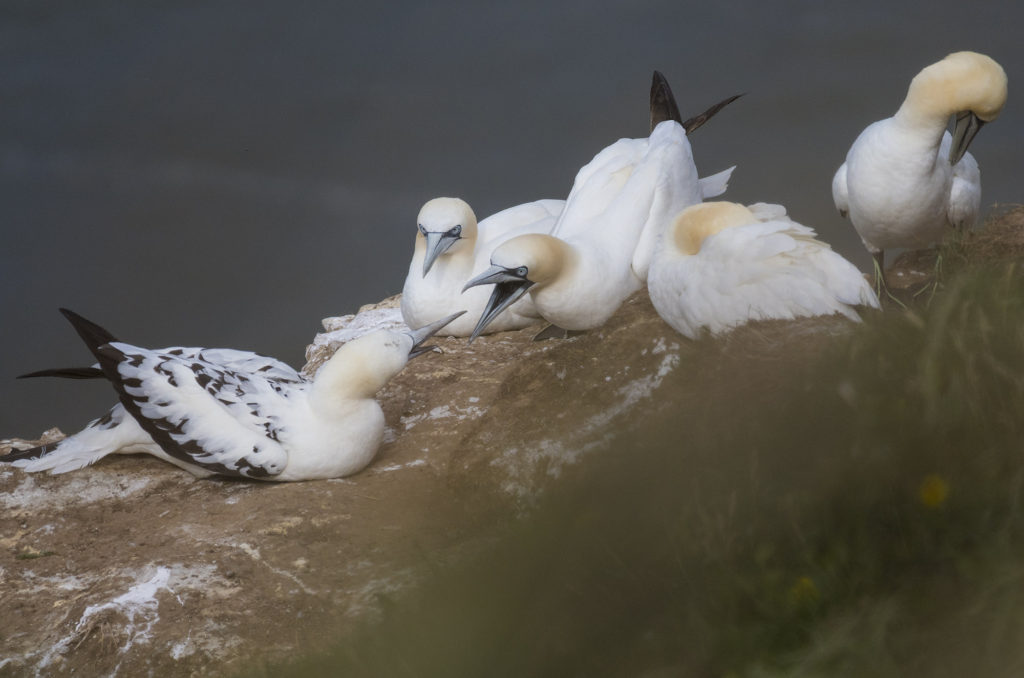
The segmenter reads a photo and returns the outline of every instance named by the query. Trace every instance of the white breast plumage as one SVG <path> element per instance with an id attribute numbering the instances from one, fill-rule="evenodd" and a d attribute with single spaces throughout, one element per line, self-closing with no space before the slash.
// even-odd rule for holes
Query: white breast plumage
<path id="1" fill-rule="evenodd" d="M 957 52 L 922 70 L 913 80 L 903 104 L 894 116 L 871 124 L 857 137 L 832 181 L 834 204 L 843 216 L 848 216 L 882 271 L 884 250 L 892 248 L 923 248 L 940 241 L 948 227 L 968 228 L 974 224 L 980 211 L 981 191 L 979 165 L 966 149 L 980 127 L 998 116 L 1006 100 L 1007 80 L 1003 69 L 989 57 L 972 52 Z M 957 123 L 953 135 L 945 131 L 948 121 L 955 114 Z"/>

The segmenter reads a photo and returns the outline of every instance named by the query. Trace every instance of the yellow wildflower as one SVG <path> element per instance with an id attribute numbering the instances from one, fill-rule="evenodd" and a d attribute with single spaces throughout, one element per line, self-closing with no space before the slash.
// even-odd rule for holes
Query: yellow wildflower
<path id="1" fill-rule="evenodd" d="M 800 576 L 789 590 L 789 596 L 792 603 L 802 606 L 815 603 L 819 600 L 820 596 L 818 589 L 813 580 L 807 576 Z"/>
<path id="2" fill-rule="evenodd" d="M 947 499 L 949 492 L 949 487 L 945 480 L 940 476 L 936 474 L 929 474 L 922 480 L 918 493 L 918 497 L 922 504 L 929 508 L 934 509 L 942 505 Z"/>

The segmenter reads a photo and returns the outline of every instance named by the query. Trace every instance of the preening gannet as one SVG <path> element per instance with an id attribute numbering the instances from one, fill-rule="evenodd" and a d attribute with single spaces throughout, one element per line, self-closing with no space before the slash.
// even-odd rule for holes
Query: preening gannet
<path id="1" fill-rule="evenodd" d="M 946 227 L 970 228 L 980 212 L 980 174 L 976 160 L 965 150 L 981 126 L 999 116 L 1007 98 L 1007 77 L 1002 67 L 988 56 L 972 52 L 956 52 L 922 70 L 911 82 L 906 98 L 894 116 L 869 125 L 854 142 L 833 179 L 832 190 L 837 209 L 852 222 L 881 272 L 885 248 L 924 248 L 942 239 Z M 952 136 L 945 130 L 951 115 L 957 116 Z"/>
<path id="2" fill-rule="evenodd" d="M 839 313 L 859 321 L 854 305 L 878 307 L 878 299 L 858 269 L 815 237 L 815 231 L 789 219 L 783 206 L 759 204 L 748 207 L 730 202 L 711 202 L 689 207 L 679 214 L 667 231 L 652 263 L 648 283 L 651 301 L 662 318 L 676 330 L 693 340 L 705 326 L 716 335 L 753 320 L 782 319 Z"/>
<path id="3" fill-rule="evenodd" d="M 472 333 L 475 320 L 486 306 L 488 295 L 486 289 L 472 289 L 463 294 L 464 283 L 488 267 L 490 254 L 497 245 L 519 234 L 550 232 L 565 204 L 560 200 L 541 200 L 511 207 L 486 218 L 478 224 L 474 212 L 465 201 L 455 198 L 437 198 L 426 202 L 417 218 L 418 231 L 414 253 L 402 293 L 401 308 L 403 319 L 412 328 L 422 327 L 458 310 L 470 311 L 441 330 L 440 335 L 467 336 Z M 489 330 L 494 332 L 521 328 L 539 322 L 530 299 L 523 299 L 496 318 Z"/>
<path id="4" fill-rule="evenodd" d="M 371 461 L 381 443 L 385 416 L 373 396 L 412 358 L 431 349 L 421 345 L 455 315 L 413 332 L 376 331 L 344 344 L 310 381 L 277 360 L 230 349 L 171 348 L 152 350 L 117 341 L 109 332 L 72 312 L 61 309 L 98 361 L 98 367 L 46 370 L 25 376 L 93 377 L 99 369 L 117 391 L 120 402 L 80 432 L 53 444 L 12 452 L 0 458 L 30 471 L 66 472 L 81 468 L 113 453 L 148 453 L 200 476 L 220 475 L 276 481 L 293 481 L 342 477 L 358 472 Z"/>

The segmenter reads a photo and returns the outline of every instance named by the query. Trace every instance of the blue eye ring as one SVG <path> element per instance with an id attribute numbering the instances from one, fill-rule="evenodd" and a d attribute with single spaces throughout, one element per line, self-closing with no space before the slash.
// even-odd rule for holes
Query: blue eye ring
<path id="1" fill-rule="evenodd" d="M 520 277 L 526 278 L 529 269 L 525 266 L 520 266 L 515 270 L 515 274 Z"/>

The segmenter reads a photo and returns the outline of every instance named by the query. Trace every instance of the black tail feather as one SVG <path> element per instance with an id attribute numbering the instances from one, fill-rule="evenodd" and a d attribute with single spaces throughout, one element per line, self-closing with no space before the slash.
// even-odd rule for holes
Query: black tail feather
<path id="1" fill-rule="evenodd" d="M 94 355 L 99 358 L 97 349 L 104 344 L 118 341 L 109 331 L 66 308 L 59 308 L 60 312 L 67 318 L 81 338 L 86 344 Z"/>
<path id="2" fill-rule="evenodd" d="M 654 70 L 650 94 L 650 131 L 653 131 L 658 124 L 666 120 L 671 120 L 682 123 L 681 115 L 667 80 L 661 72 Z"/>
<path id="3" fill-rule="evenodd" d="M 46 369 L 20 375 L 15 378 L 19 379 L 45 377 L 54 377 L 74 379 L 90 379 L 103 378 L 104 374 L 101 369 L 94 367 L 75 367 L 71 368 L 62 368 Z"/>
<path id="4" fill-rule="evenodd" d="M 702 113 L 687 120 L 681 123 L 684 129 L 688 135 L 700 127 L 726 106 L 744 95 L 742 93 L 730 97 L 714 105 Z"/>
<path id="5" fill-rule="evenodd" d="M 9 453 L 0 456 L 0 462 L 8 463 L 20 460 L 32 460 L 40 458 L 55 450 L 60 441 L 55 442 L 42 445 L 23 450 L 12 449 Z"/>

